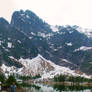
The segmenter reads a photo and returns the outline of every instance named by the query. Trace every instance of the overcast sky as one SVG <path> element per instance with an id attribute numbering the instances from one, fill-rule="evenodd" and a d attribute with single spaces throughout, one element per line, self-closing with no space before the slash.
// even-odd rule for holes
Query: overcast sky
<path id="1" fill-rule="evenodd" d="M 36 13 L 38 16 L 47 22 L 52 25 L 68 25 L 66 24 L 74 25 L 78 25 L 85 28 L 91 28 L 92 30 L 92 0 L 0 0 L 0 17 L 4 17 L 5 18 L 9 21 L 10 21 L 12 13 L 14 13 L 12 12 L 16 10 L 25 9 L 23 10 L 29 9 Z"/>

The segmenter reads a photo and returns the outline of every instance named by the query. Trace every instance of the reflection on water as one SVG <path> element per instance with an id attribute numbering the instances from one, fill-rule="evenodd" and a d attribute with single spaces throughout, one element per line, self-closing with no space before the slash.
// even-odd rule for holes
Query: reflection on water
<path id="1" fill-rule="evenodd" d="M 56 85 L 50 86 L 42 84 L 36 84 L 31 87 L 27 87 L 25 88 L 25 92 L 92 92 L 92 88 L 90 87 L 74 86 L 68 86 L 60 85 Z"/>

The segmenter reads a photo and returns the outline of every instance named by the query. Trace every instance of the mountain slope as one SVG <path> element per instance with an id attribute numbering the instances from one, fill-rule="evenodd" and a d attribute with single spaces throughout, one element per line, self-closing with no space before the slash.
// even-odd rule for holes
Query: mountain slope
<path id="1" fill-rule="evenodd" d="M 8 67 L 4 65 L 1 66 L 2 71 L 6 74 L 6 75 L 11 73 L 11 74 L 15 73 L 16 74 L 29 76 L 32 75 L 30 76 L 35 76 L 39 74 L 40 74 L 42 80 L 43 79 L 52 78 L 57 75 L 59 74 L 66 75 L 78 76 L 87 77 L 91 77 L 89 76 L 88 76 L 81 72 L 81 73 L 76 72 L 78 71 L 72 70 L 71 69 L 61 66 L 57 65 L 54 63 L 44 58 L 40 55 L 38 55 L 38 56 L 32 59 L 24 59 L 22 58 L 18 60 L 17 61 L 21 63 L 23 66 L 22 68 L 17 68 L 13 66 L 12 67 Z"/>
<path id="2" fill-rule="evenodd" d="M 91 50 L 92 44 L 92 38 L 89 38 L 84 34 L 80 32 L 76 29 L 70 26 L 62 27 L 63 26 L 59 27 L 60 31 L 59 31 L 53 36 L 49 39 L 50 44 L 51 42 L 51 46 L 54 50 L 53 54 L 54 53 L 58 57 L 64 58 L 74 63 L 79 65 L 80 64 L 83 62 L 87 61 L 89 56 L 89 59 L 92 59 L 91 52 L 92 54 L 92 48 Z M 80 48 L 83 47 L 89 48 L 90 49 L 85 49 L 85 48 L 78 50 Z M 86 54 L 87 54 L 89 55 L 87 57 Z M 91 53 L 89 54 L 87 53 Z M 83 50 L 84 49 L 86 50 Z"/>

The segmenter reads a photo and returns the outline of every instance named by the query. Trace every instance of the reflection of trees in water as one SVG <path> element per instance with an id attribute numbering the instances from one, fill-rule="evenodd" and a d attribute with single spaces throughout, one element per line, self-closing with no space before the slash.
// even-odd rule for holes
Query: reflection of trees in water
<path id="1" fill-rule="evenodd" d="M 82 86 L 71 86 L 59 85 L 55 85 L 52 87 L 56 90 L 59 90 L 60 92 L 63 91 L 78 91 L 82 90 L 91 89 L 92 90 L 92 88 L 90 87 L 84 86 L 86 87 Z M 91 92 L 92 92 L 92 91 L 91 91 Z"/>
<path id="2" fill-rule="evenodd" d="M 92 88 L 91 87 L 83 86 L 68 86 L 56 84 L 52 86 L 49 86 L 41 84 L 36 84 L 38 85 L 34 84 L 29 87 L 25 88 L 26 89 L 25 92 L 60 92 L 65 91 L 76 92 L 80 92 L 78 91 L 83 92 L 85 91 L 83 90 L 88 90 L 84 92 L 92 92 Z M 88 91 L 89 88 L 90 91 Z"/>
<path id="3" fill-rule="evenodd" d="M 38 86 L 33 84 L 29 84 L 31 85 L 28 85 L 24 88 L 25 92 L 38 92 L 39 91 L 41 87 Z"/>
<path id="4" fill-rule="evenodd" d="M 36 85 L 32 85 L 32 87 L 38 90 L 41 88 L 42 87 L 40 87 Z"/>

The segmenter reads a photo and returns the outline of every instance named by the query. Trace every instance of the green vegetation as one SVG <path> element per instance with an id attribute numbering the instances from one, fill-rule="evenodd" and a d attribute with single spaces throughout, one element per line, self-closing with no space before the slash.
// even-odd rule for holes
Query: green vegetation
<path id="1" fill-rule="evenodd" d="M 75 86 L 77 85 L 73 86 L 60 85 L 58 85 L 56 84 L 52 87 L 55 89 L 60 92 L 64 91 L 65 92 L 73 92 L 71 91 L 76 92 L 80 92 L 78 91 L 85 92 L 83 91 L 82 90 L 90 89 L 92 88 L 87 86 L 83 86 L 79 85 L 81 86 Z"/>
<path id="2" fill-rule="evenodd" d="M 20 79 L 24 81 L 28 80 L 32 78 L 31 76 L 19 76 L 19 80 Z"/>
<path id="3" fill-rule="evenodd" d="M 0 81 L 2 82 L 2 86 L 7 87 L 11 87 L 9 86 L 13 84 L 11 83 L 16 83 L 14 84 L 18 87 L 20 87 L 20 85 L 17 81 L 15 77 L 12 75 L 11 75 L 7 78 L 9 79 L 5 78 L 6 77 L 2 75 L 2 77 L 0 74 L 0 78 L 1 80 Z"/>
<path id="4" fill-rule="evenodd" d="M 30 80 L 34 79 L 41 78 L 40 74 L 39 74 L 35 76 L 30 76 L 32 75 L 28 76 L 19 76 L 18 78 L 24 81 L 28 80 L 32 79 Z"/>
<path id="5" fill-rule="evenodd" d="M 18 82 L 16 80 L 16 78 L 12 75 L 10 75 L 6 81 L 6 85 L 8 86 L 12 85 L 13 81 L 17 86 Z"/>
<path id="6" fill-rule="evenodd" d="M 62 75 L 58 75 L 53 78 L 55 82 L 63 82 L 64 85 L 64 82 L 71 82 L 71 85 L 74 86 L 74 85 L 79 86 L 81 84 L 79 83 L 84 83 L 85 82 L 89 84 L 89 87 L 91 82 L 92 82 L 92 79 L 85 78 L 80 76 L 70 76 Z"/>
<path id="7" fill-rule="evenodd" d="M 5 78 L 4 74 L 0 73 L 0 82 L 4 83 L 5 82 Z"/>
<path id="8" fill-rule="evenodd" d="M 81 83 L 86 82 L 87 78 L 82 77 L 78 76 L 69 76 L 68 81 L 72 82 L 71 83 L 71 85 L 72 85 L 76 84 L 77 86 Z"/>
<path id="9" fill-rule="evenodd" d="M 59 82 L 63 82 L 63 85 L 66 80 L 66 77 L 68 76 L 65 75 L 59 75 L 54 77 L 54 81 Z"/>
<path id="10" fill-rule="evenodd" d="M 84 63 L 80 66 L 80 68 L 83 72 L 90 73 L 92 72 L 92 60 L 91 60 L 89 61 L 88 61 Z"/>
<path id="11" fill-rule="evenodd" d="M 12 75 L 8 76 L 8 78 L 5 77 L 4 74 L 0 73 L 0 77 L 1 87 L 2 90 L 7 90 L 8 91 L 9 90 L 11 85 L 14 83 L 16 83 L 14 84 L 18 87 L 16 88 L 21 88 L 22 86 L 17 82 L 16 78 Z"/>
<path id="12" fill-rule="evenodd" d="M 41 78 L 40 74 L 37 75 L 31 78 L 34 79 Z"/>

